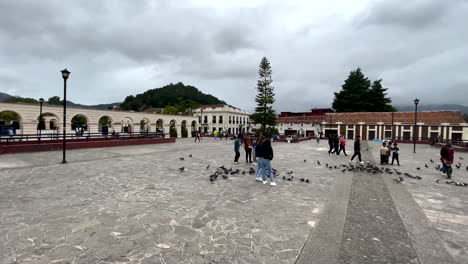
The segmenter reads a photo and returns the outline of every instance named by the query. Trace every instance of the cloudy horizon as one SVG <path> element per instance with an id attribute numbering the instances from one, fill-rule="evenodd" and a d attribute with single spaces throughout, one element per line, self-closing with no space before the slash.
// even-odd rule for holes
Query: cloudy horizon
<path id="1" fill-rule="evenodd" d="M 271 63 L 276 97 L 275 110 L 280 111 L 306 111 L 314 107 L 330 107 L 334 96 L 333 92 L 338 92 L 350 71 L 359 67 L 370 80 L 381 79 L 395 105 L 410 104 L 416 96 L 424 104 L 466 104 L 468 48 L 464 17 L 468 12 L 468 1 L 417 0 L 411 1 L 395 0 L 315 1 L 243 0 L 232 3 L 206 0 L 156 1 L 81 1 L 66 2 L 53 0 L 37 1 L 7 1 L 0 1 L 0 9 L 5 11 L 0 18 L 0 91 L 24 97 L 47 98 L 56 95 L 63 97 L 63 83 L 59 71 L 66 67 L 71 72 L 67 93 L 67 100 L 87 105 L 120 102 L 129 96 L 172 83 L 183 82 L 240 108 L 251 110 L 255 107 L 256 86 L 258 66 L 262 57 L 266 56 Z"/>

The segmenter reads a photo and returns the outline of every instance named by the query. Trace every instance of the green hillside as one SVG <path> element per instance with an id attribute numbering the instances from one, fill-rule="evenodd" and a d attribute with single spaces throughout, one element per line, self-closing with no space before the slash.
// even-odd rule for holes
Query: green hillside
<path id="1" fill-rule="evenodd" d="M 131 95 L 126 97 L 124 102 L 120 106 L 122 110 L 142 111 L 148 108 L 161 108 L 172 105 L 179 105 L 183 102 L 190 102 L 201 105 L 210 104 L 226 104 L 225 102 L 211 95 L 203 93 L 193 86 L 187 85 L 187 86 L 180 82 L 176 84 L 170 84 L 163 87 L 149 90 L 141 94 L 137 94 L 136 96 Z"/>

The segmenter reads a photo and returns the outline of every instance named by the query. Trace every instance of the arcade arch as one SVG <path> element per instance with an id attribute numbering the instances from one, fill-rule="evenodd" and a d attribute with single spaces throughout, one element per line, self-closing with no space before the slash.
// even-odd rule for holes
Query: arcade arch
<path id="1" fill-rule="evenodd" d="M 172 119 L 169 124 L 170 136 L 171 137 L 177 137 L 177 131 L 176 124 L 176 120 Z"/>
<path id="2" fill-rule="evenodd" d="M 105 115 L 105 116 L 100 117 L 98 121 L 98 132 L 106 132 L 108 133 L 113 127 L 113 119 L 109 116 Z"/>

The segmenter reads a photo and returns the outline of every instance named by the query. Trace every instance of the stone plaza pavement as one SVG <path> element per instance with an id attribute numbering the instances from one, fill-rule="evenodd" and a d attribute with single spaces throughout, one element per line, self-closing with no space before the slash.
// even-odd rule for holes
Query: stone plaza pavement
<path id="1" fill-rule="evenodd" d="M 61 166 L 61 152 L 52 152 L 0 155 L 0 263 L 297 263 L 468 263 L 468 188 L 434 182 L 440 175 L 429 161 L 430 157 L 437 163 L 439 150 L 418 144 L 417 154 L 412 154 L 412 145 L 401 145 L 401 171 L 421 176 L 422 180 L 406 179 L 400 184 L 392 182 L 395 175 L 343 171 L 325 165 L 336 166 L 349 163 L 349 157 L 327 156 L 327 142 L 308 141 L 295 144 L 273 143 L 275 157 L 271 164 L 279 171 L 278 186 L 265 185 L 255 181 L 253 175 L 239 173 L 211 183 L 208 178 L 220 165 L 243 171 L 255 166 L 246 163 L 241 149 L 241 164 L 233 165 L 233 142 L 205 137 L 200 144 L 188 139 L 182 139 L 173 144 L 165 144 L 78 150 L 68 151 L 68 164 Z M 363 159 L 374 163 L 378 158 L 379 142 L 363 142 Z M 460 170 L 454 168 L 454 179 L 468 182 L 468 154 L 461 154 L 463 166 Z M 291 181 L 281 179 L 291 169 L 295 178 Z M 300 182 L 300 178 L 309 179 L 310 183 Z M 348 149 L 352 149 L 352 141 L 348 141 Z"/>

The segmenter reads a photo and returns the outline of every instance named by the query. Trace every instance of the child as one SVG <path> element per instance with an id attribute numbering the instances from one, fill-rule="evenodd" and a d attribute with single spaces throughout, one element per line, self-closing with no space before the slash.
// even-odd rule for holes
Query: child
<path id="1" fill-rule="evenodd" d="M 387 151 L 388 151 L 385 141 L 382 145 L 382 147 L 380 151 L 381 161 L 380 165 L 381 164 L 382 165 L 386 163 Z"/>
<path id="2" fill-rule="evenodd" d="M 400 166 L 399 161 L 399 149 L 397 145 L 397 143 L 393 143 L 393 147 L 391 148 L 392 156 L 392 161 L 391 165 L 393 165 L 395 160 L 397 161 L 398 166 Z"/>

